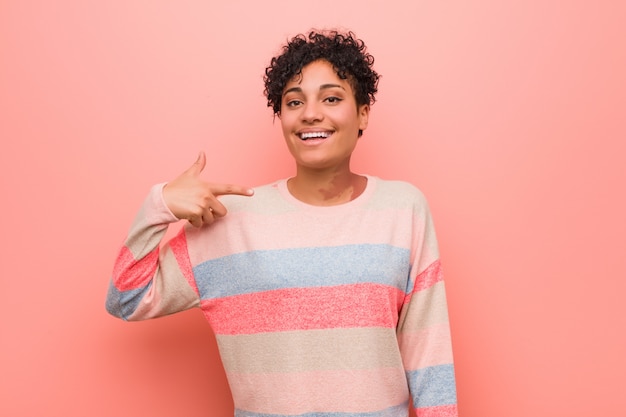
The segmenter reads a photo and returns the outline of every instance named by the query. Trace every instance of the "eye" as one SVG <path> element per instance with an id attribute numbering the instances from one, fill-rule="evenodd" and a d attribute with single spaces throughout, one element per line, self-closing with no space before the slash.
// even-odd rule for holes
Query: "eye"
<path id="1" fill-rule="evenodd" d="M 295 107 L 303 103 L 299 100 L 295 99 L 292 100 L 288 100 L 286 103 L 286 106 L 289 107 Z"/>
<path id="2" fill-rule="evenodd" d="M 336 104 L 343 100 L 342 99 L 338 97 L 334 96 L 330 96 L 325 99 L 326 102 L 332 104 Z"/>

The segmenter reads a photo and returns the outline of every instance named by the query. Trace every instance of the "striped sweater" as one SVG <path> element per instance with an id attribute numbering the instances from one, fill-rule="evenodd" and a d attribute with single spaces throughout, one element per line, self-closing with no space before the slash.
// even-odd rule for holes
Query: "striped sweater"
<path id="1" fill-rule="evenodd" d="M 285 179 L 256 189 L 253 197 L 220 196 L 229 214 L 201 230 L 187 226 L 165 245 L 159 245 L 170 223 L 177 221 L 162 199 L 162 185 L 154 186 L 136 218 L 115 264 L 107 301 L 107 311 L 126 320 L 143 320 L 199 306 L 214 331 L 233 397 L 236 417 L 407 417 L 411 398 L 418 417 L 457 416 L 455 381 L 446 300 L 435 234 L 426 201 L 420 191 L 405 182 L 385 181 L 369 175 L 366 190 L 350 203 L 325 207 L 307 205 L 289 195 Z"/>

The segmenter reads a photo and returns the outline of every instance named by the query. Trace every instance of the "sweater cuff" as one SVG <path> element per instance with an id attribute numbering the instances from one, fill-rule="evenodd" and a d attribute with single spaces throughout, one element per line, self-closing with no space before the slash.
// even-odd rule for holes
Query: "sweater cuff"
<path id="1" fill-rule="evenodd" d="M 149 218 L 150 223 L 156 224 L 171 223 L 181 220 L 174 215 L 168 207 L 163 197 L 163 188 L 168 183 L 159 183 L 152 187 L 146 202 L 148 207 L 146 207 L 146 213 Z"/>

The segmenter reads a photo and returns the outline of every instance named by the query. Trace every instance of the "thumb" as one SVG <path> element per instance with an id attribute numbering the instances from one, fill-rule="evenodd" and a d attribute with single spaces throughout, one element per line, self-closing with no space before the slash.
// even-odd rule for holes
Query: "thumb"
<path id="1" fill-rule="evenodd" d="M 206 163 L 206 156 L 203 150 L 199 154 L 197 159 L 194 163 L 187 171 L 189 173 L 196 176 L 200 174 L 205 167 Z"/>

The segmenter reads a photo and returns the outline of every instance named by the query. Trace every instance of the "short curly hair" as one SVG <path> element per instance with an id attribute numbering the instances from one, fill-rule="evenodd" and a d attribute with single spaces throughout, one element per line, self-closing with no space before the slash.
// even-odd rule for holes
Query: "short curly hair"
<path id="1" fill-rule="evenodd" d="M 270 65 L 266 68 L 264 78 L 265 88 L 264 93 L 267 98 L 267 106 L 273 108 L 274 114 L 279 115 L 281 111 L 282 95 L 285 87 L 292 78 L 301 73 L 302 69 L 311 62 L 318 60 L 326 60 L 332 65 L 341 79 L 348 80 L 353 88 L 357 105 L 374 104 L 380 75 L 372 68 L 374 61 L 374 57 L 368 53 L 365 44 L 352 32 L 343 33 L 336 30 L 328 31 L 311 30 L 307 36 L 303 34 L 296 35 L 283 46 L 281 54 L 271 59 Z"/>

